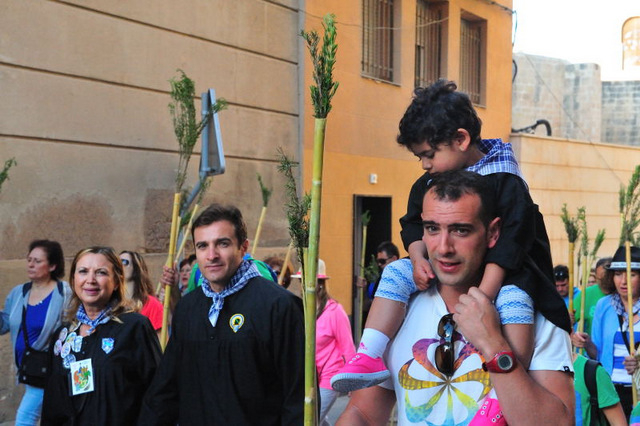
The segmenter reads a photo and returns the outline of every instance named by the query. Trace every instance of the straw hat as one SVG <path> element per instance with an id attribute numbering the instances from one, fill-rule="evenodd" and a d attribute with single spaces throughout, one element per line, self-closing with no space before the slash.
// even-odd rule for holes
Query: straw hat
<path id="1" fill-rule="evenodd" d="M 616 251 L 611 263 L 607 268 L 609 270 L 626 270 L 627 268 L 625 247 L 621 245 Z M 640 270 L 640 247 L 630 246 L 631 270 Z"/>
<path id="2" fill-rule="evenodd" d="M 317 278 L 318 279 L 326 279 L 330 278 L 326 273 L 326 267 L 325 263 L 322 259 L 318 259 Z M 302 277 L 301 270 L 300 270 L 295 274 L 291 275 L 291 278 L 296 278 L 301 279 Z"/>

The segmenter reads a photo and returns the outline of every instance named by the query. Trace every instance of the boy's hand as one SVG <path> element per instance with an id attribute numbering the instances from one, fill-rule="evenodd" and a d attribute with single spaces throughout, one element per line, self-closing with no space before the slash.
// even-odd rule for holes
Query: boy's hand
<path id="1" fill-rule="evenodd" d="M 435 278 L 431 265 L 428 260 L 422 257 L 413 262 L 413 275 L 414 281 L 419 290 L 423 291 L 429 288 L 431 279 Z"/>

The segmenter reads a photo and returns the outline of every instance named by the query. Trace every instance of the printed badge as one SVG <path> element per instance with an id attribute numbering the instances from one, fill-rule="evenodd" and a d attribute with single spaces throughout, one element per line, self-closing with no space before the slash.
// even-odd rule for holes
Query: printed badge
<path id="1" fill-rule="evenodd" d="M 244 322 L 244 316 L 241 314 L 234 314 L 230 319 L 229 324 L 234 333 L 237 333 L 239 329 L 243 326 Z"/>
<path id="2" fill-rule="evenodd" d="M 112 338 L 103 338 L 102 341 L 102 348 L 105 353 L 108 354 L 113 350 L 114 344 L 114 339 Z"/>
<path id="3" fill-rule="evenodd" d="M 94 391 L 94 384 L 91 358 L 79 361 L 70 363 L 71 391 L 73 396 Z"/>
<path id="4" fill-rule="evenodd" d="M 68 332 L 67 328 L 66 327 L 62 329 L 59 334 L 59 340 L 63 342 L 64 342 L 67 336 Z"/>
<path id="5" fill-rule="evenodd" d="M 57 340 L 54 345 L 54 355 L 56 356 L 60 355 L 62 347 L 62 343 L 61 340 Z"/>

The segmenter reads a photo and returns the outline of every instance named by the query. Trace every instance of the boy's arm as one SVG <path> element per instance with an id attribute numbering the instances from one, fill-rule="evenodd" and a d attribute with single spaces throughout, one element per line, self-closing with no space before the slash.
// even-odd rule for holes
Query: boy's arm
<path id="1" fill-rule="evenodd" d="M 505 269 L 494 263 L 486 264 L 482 280 L 479 287 L 491 300 L 495 300 L 501 287 L 503 285 L 506 274 Z"/>
<path id="2" fill-rule="evenodd" d="M 400 218 L 401 230 L 401 236 L 405 250 L 409 251 L 409 246 L 414 242 L 422 239 L 423 232 L 421 215 L 423 199 L 427 189 L 427 184 L 430 178 L 429 174 L 425 173 L 415 182 L 411 188 L 407 204 L 407 211 L 405 215 Z"/>
<path id="3" fill-rule="evenodd" d="M 416 241 L 415 241 L 409 245 L 408 250 L 409 255 L 413 269 L 413 276 L 416 286 L 421 290 L 426 290 L 429 286 L 429 280 L 435 278 L 432 268 L 427 258 L 426 247 L 421 239 Z"/>

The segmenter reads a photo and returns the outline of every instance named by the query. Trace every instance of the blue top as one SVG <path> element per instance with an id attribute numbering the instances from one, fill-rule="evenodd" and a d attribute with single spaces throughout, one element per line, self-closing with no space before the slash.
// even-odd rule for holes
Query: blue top
<path id="1" fill-rule="evenodd" d="M 592 333 L 591 338 L 596 347 L 598 352 L 597 359 L 611 376 L 614 383 L 631 383 L 631 376 L 624 377 L 624 381 L 616 378 L 613 374 L 614 370 L 623 368 L 622 363 L 625 355 L 628 355 L 628 350 L 625 349 L 617 314 L 611 302 L 612 295 L 608 295 L 599 300 L 596 306 L 592 327 Z M 637 324 L 634 328 L 635 343 L 640 341 L 640 332 L 637 331 Z M 615 353 L 616 347 L 624 350 Z M 625 333 L 628 327 L 624 327 Z"/>
<path id="2" fill-rule="evenodd" d="M 27 304 L 26 313 L 26 327 L 29 345 L 32 346 L 40 335 L 44 326 L 46 316 L 53 292 L 57 290 L 54 289 L 48 296 L 36 305 L 31 305 Z M 26 349 L 23 334 L 22 327 L 20 327 L 17 337 L 15 347 L 15 358 L 17 366 L 21 365 L 23 355 Z"/>

